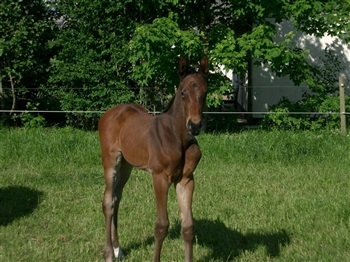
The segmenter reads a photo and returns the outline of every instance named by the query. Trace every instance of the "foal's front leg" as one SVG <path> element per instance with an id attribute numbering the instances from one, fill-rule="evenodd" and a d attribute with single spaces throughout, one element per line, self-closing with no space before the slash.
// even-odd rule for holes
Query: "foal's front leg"
<path id="1" fill-rule="evenodd" d="M 192 199 L 194 184 L 193 176 L 192 175 L 187 179 L 183 179 L 178 183 L 176 185 L 176 191 L 180 210 L 181 218 L 181 234 L 184 241 L 185 251 L 185 262 L 189 262 L 193 261 L 193 245 L 194 227 L 192 211 Z"/>
<path id="2" fill-rule="evenodd" d="M 161 174 L 153 174 L 153 181 L 155 193 L 156 202 L 157 218 L 155 225 L 154 234 L 155 244 L 153 258 L 153 262 L 160 262 L 160 255 L 163 242 L 168 232 L 169 224 L 167 209 L 167 202 L 168 192 L 170 184 L 166 177 Z"/>
<path id="3" fill-rule="evenodd" d="M 193 173 L 197 165 L 201 158 L 201 152 L 197 144 L 192 144 L 185 153 L 185 164 L 183 170 L 183 176 L 181 180 L 176 184 L 176 190 L 179 206 L 181 217 L 181 232 L 185 247 L 185 261 L 189 262 L 193 261 L 193 249 L 194 225 L 192 211 L 192 199 L 194 188 L 194 182 Z"/>

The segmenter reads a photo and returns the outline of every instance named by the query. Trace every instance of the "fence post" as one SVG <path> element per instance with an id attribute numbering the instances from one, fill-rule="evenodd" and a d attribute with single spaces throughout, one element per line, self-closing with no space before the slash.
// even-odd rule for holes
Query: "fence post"
<path id="1" fill-rule="evenodd" d="M 341 134 L 345 136 L 346 136 L 346 123 L 345 104 L 345 90 L 344 92 L 345 86 L 345 74 L 341 73 L 339 76 L 339 89 L 340 105 L 340 109 L 341 127 Z"/>

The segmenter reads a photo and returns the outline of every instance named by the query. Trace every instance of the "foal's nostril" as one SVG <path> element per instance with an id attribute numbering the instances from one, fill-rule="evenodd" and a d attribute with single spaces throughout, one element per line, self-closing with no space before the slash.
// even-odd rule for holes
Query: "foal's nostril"
<path id="1" fill-rule="evenodd" d="M 193 123 L 190 119 L 187 124 L 187 127 L 190 134 L 194 135 L 198 135 L 200 132 L 202 126 L 201 121 L 197 123 Z"/>

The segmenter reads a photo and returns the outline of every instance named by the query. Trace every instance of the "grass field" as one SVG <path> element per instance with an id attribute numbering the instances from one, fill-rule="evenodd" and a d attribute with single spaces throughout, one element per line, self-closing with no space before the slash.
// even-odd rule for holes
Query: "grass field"
<path id="1" fill-rule="evenodd" d="M 193 207 L 196 226 L 195 232 L 194 255 L 196 261 L 350 261 L 350 138 L 333 133 L 247 131 L 234 134 L 204 134 L 197 137 L 204 154 L 195 174 L 196 184 Z M 104 244 L 104 222 L 101 205 L 104 186 L 97 133 L 68 129 L 0 129 L 0 261 L 103 261 L 102 252 Z M 153 227 L 155 220 L 155 208 L 151 177 L 147 173 L 135 170 L 125 189 L 120 212 L 120 239 L 126 255 L 126 261 L 151 261 L 153 249 Z M 175 192 L 173 187 L 170 191 L 169 204 L 170 230 L 163 247 L 162 261 L 183 261 L 183 251 Z"/>

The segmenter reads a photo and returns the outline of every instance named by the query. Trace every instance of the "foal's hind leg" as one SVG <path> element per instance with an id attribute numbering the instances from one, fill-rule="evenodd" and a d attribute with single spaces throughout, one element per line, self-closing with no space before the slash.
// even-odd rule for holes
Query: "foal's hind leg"
<path id="1" fill-rule="evenodd" d="M 120 257 L 122 253 L 119 249 L 119 244 L 116 225 L 117 225 L 117 219 L 118 209 L 122 193 L 123 188 L 129 177 L 130 176 L 131 168 L 123 159 L 121 153 L 119 152 L 114 160 L 103 159 L 104 170 L 104 174 L 106 185 L 104 194 L 103 205 L 103 211 L 105 216 L 106 236 L 106 242 L 105 246 L 104 251 L 105 260 L 111 262 L 114 256 L 121 258 Z"/>
<path id="2" fill-rule="evenodd" d="M 130 176 L 131 170 L 132 170 L 132 166 L 128 163 L 126 162 L 124 158 L 122 158 L 119 170 L 116 174 L 113 188 L 114 210 L 111 229 L 112 238 L 112 242 L 114 254 L 115 257 L 119 259 L 123 257 L 123 255 L 122 251 L 120 247 L 118 236 L 118 215 L 119 205 L 122 198 L 122 195 L 123 189 Z"/>
<path id="3" fill-rule="evenodd" d="M 194 187 L 194 182 L 193 173 L 201 157 L 201 152 L 197 144 L 192 144 L 187 150 L 185 154 L 185 163 L 183 171 L 183 176 L 181 180 L 176 184 L 176 191 L 180 210 L 181 218 L 181 232 L 185 247 L 185 261 L 189 262 L 193 260 L 193 235 L 194 237 L 193 229 L 194 225 L 192 211 L 192 199 Z"/>

